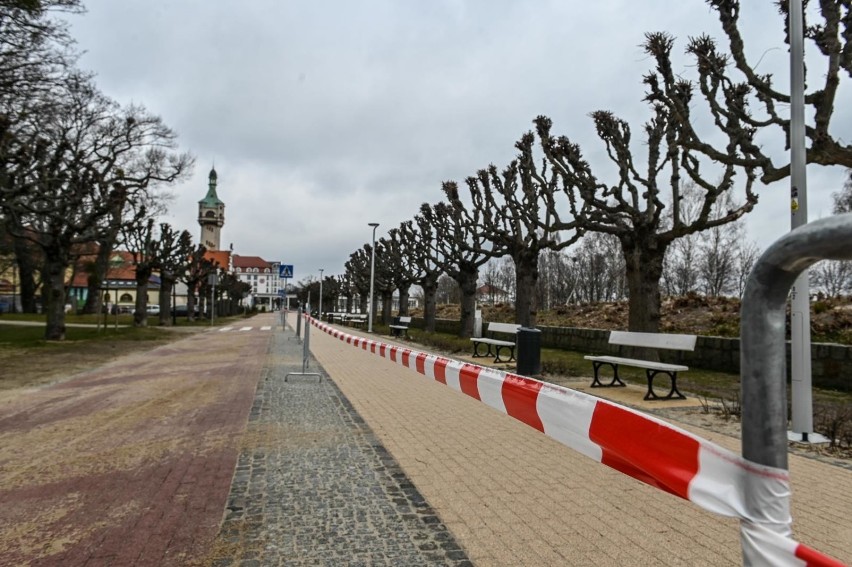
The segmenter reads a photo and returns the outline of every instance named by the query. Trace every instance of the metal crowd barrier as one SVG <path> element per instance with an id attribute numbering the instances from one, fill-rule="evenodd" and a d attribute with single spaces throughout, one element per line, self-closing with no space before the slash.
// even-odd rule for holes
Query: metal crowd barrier
<path id="1" fill-rule="evenodd" d="M 852 214 L 843 214 L 815 221 L 795 229 L 771 245 L 759 259 L 749 277 L 742 301 L 741 322 L 742 454 L 748 461 L 788 471 L 786 325 L 786 306 L 789 292 L 799 274 L 819 260 L 852 260 Z M 741 536 L 745 564 L 772 565 L 775 557 L 764 554 L 761 540 L 775 536 L 792 537 L 789 488 L 784 494 L 767 494 L 758 487 L 747 491 L 747 513 L 759 521 L 742 521 Z"/>

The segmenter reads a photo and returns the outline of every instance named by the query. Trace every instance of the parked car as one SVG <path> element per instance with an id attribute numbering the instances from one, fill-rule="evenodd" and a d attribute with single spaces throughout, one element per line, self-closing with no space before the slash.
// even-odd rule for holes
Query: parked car
<path id="1" fill-rule="evenodd" d="M 148 304 L 146 307 L 146 311 L 148 315 L 159 315 L 160 313 L 160 306 L 155 304 L 153 305 Z"/>
<path id="2" fill-rule="evenodd" d="M 188 310 L 187 305 L 176 305 L 171 311 L 172 315 L 187 317 L 188 315 Z M 198 309 L 196 305 L 195 311 L 195 315 L 198 316 Z"/>

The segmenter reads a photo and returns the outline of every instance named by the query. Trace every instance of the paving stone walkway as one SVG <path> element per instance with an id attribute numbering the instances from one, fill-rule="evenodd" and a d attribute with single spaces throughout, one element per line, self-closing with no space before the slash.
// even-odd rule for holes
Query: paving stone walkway
<path id="1" fill-rule="evenodd" d="M 213 566 L 335 565 L 391 565 L 398 566 L 439 565 L 472 565 L 438 516 L 330 379 L 286 374 L 301 371 L 302 343 L 276 332 L 251 413 L 243 447 L 239 457 L 224 521 L 212 554 Z"/>

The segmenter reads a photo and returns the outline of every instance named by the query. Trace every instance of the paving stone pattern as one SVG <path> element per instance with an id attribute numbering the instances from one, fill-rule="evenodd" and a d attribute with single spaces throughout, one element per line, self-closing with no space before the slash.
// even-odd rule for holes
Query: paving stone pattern
<path id="1" fill-rule="evenodd" d="M 222 528 L 214 547 L 213 566 L 332 565 L 459 565 L 472 565 L 454 537 L 333 382 L 326 377 L 292 376 L 285 382 L 287 372 L 301 372 L 302 345 L 288 334 L 276 334 L 249 420 L 245 448 L 239 456 Z M 316 372 L 315 361 L 309 372 Z"/>

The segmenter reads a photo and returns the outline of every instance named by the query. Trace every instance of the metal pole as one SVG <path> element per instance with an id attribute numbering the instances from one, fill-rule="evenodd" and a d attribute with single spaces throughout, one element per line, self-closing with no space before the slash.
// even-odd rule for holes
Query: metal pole
<path id="1" fill-rule="evenodd" d="M 296 329 L 296 336 L 299 337 L 301 336 L 301 329 L 303 314 L 303 310 L 302 306 L 299 306 L 297 314 Z"/>
<path id="2" fill-rule="evenodd" d="M 318 312 L 318 319 L 322 322 L 322 310 L 323 288 L 323 275 L 324 269 L 319 269 L 320 277 L 320 289 L 319 293 Z"/>
<path id="3" fill-rule="evenodd" d="M 368 332 L 372 334 L 373 328 L 373 311 L 374 283 L 375 261 L 375 235 L 376 229 L 379 225 L 379 223 L 369 223 L 367 224 L 373 228 L 372 235 L 372 250 L 370 284 L 370 292 L 368 310 Z"/>
<path id="4" fill-rule="evenodd" d="M 742 300 L 741 319 L 742 454 L 747 460 L 763 465 L 786 470 L 788 466 L 787 439 L 786 354 L 785 327 L 787 295 L 796 278 L 815 262 L 825 259 L 837 260 L 852 259 L 852 213 L 818 220 L 792 231 L 777 241 L 765 251 L 750 274 Z M 746 500 L 749 516 L 765 520 L 764 527 L 786 536 L 790 535 L 789 492 L 777 496 L 771 504 L 767 502 L 764 485 L 747 489 Z M 743 552 L 748 564 L 763 564 L 767 562 L 754 560 L 760 553 L 747 537 L 743 537 Z"/>
<path id="5" fill-rule="evenodd" d="M 789 11 L 791 116 L 790 121 L 791 171 L 791 228 L 795 229 L 808 223 L 804 96 L 804 70 L 803 5 L 802 0 L 789 0 Z M 803 270 L 791 288 L 791 364 L 792 431 L 804 441 L 808 441 L 808 434 L 813 432 L 813 421 L 809 283 L 808 270 Z"/>

